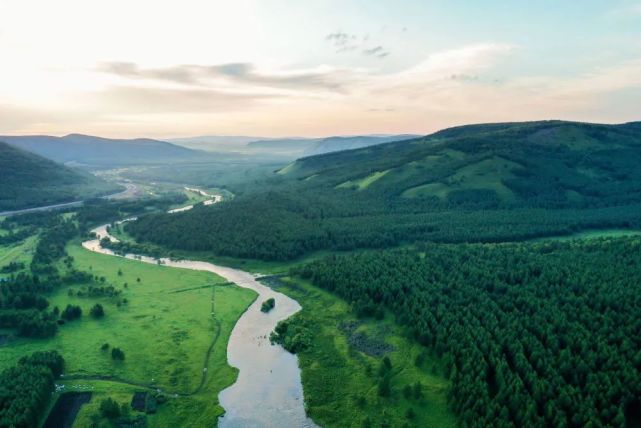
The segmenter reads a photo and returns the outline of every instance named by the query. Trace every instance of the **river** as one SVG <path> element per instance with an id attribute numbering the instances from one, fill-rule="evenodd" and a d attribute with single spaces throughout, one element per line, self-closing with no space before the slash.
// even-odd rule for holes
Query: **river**
<path id="1" fill-rule="evenodd" d="M 219 400 L 226 413 L 219 421 L 219 426 L 224 428 L 277 427 L 317 427 L 315 423 L 307 417 L 304 408 L 303 391 L 297 357 L 278 346 L 270 345 L 269 336 L 278 322 L 290 317 L 301 309 L 298 302 L 259 283 L 252 274 L 243 271 L 206 262 L 184 260 L 176 261 L 164 258 L 159 262 L 170 267 L 199 270 L 212 272 L 242 287 L 251 289 L 258 293 L 257 299 L 238 320 L 232 331 L 227 350 L 227 357 L 230 365 L 239 369 L 239 375 L 237 381 L 219 394 Z M 107 224 L 92 230 L 98 238 L 82 243 L 83 247 L 91 251 L 111 255 L 116 255 L 111 251 L 100 246 L 100 239 L 106 237 L 114 239 L 107 231 Z M 275 298 L 275 308 L 266 314 L 260 311 L 261 303 L 269 298 Z M 159 260 L 151 257 L 128 254 L 124 257 L 147 263 L 157 264 Z"/>

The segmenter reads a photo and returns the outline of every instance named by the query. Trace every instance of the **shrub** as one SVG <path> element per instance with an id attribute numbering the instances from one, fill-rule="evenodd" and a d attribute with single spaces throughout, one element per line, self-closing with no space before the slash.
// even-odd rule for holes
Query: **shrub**
<path id="1" fill-rule="evenodd" d="M 126 360 L 125 359 L 125 354 L 120 348 L 114 347 L 111 352 L 111 356 L 113 360 L 122 361 Z"/>
<path id="2" fill-rule="evenodd" d="M 80 318 L 82 314 L 82 309 L 78 306 L 70 305 L 68 304 L 64 310 L 61 315 L 62 318 L 68 321 L 71 321 Z"/>
<path id="3" fill-rule="evenodd" d="M 262 303 L 261 310 L 262 312 L 266 313 L 272 310 L 275 306 L 275 300 L 274 298 L 270 298 L 268 299 Z"/>
<path id="4" fill-rule="evenodd" d="M 101 401 L 100 406 L 100 415 L 108 419 L 115 419 L 119 417 L 121 413 L 120 407 L 116 401 L 111 398 L 108 398 Z"/>
<path id="5" fill-rule="evenodd" d="M 104 317 L 105 314 L 104 309 L 102 305 L 98 303 L 97 303 L 91 308 L 90 312 L 91 316 L 95 318 L 100 318 Z"/>

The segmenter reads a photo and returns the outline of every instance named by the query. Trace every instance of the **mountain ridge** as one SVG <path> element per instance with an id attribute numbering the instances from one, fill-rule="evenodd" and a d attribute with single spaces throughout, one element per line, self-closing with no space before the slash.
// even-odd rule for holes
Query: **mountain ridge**
<path id="1" fill-rule="evenodd" d="M 43 135 L 9 136 L 0 136 L 0 140 L 20 149 L 26 150 L 61 163 L 71 163 L 83 165 L 102 165 L 152 163 L 166 162 L 195 161 L 203 158 L 211 158 L 213 154 L 190 149 L 163 141 L 147 138 L 125 139 L 114 139 L 74 133 L 60 137 Z"/>
<path id="2" fill-rule="evenodd" d="M 0 140 L 0 185 L 0 211 L 8 211 L 69 202 L 96 196 L 100 196 L 117 191 L 121 187 L 106 182 L 84 171 L 73 169 L 27 151 L 12 146 Z"/>

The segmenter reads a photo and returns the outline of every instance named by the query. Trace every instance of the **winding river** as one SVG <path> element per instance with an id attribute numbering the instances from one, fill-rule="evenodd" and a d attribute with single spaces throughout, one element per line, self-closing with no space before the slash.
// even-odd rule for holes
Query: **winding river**
<path id="1" fill-rule="evenodd" d="M 272 346 L 269 341 L 269 335 L 278 322 L 291 316 L 301 309 L 298 302 L 259 283 L 252 274 L 243 271 L 206 262 L 184 260 L 176 261 L 165 258 L 159 260 L 151 257 L 128 254 L 124 257 L 142 262 L 156 264 L 161 263 L 166 266 L 212 272 L 242 287 L 251 289 L 258 293 L 257 299 L 238 320 L 232 331 L 227 350 L 227 357 L 230 365 L 239 369 L 239 375 L 237 381 L 219 394 L 219 400 L 226 413 L 219 421 L 219 425 L 224 428 L 248 427 L 300 427 L 309 428 L 318 426 L 305 414 L 302 385 L 297 357 L 287 352 L 280 346 Z M 100 246 L 100 239 L 106 237 L 115 240 L 108 232 L 108 225 L 103 225 L 93 230 L 98 239 L 83 242 L 83 247 L 91 251 L 109 255 L 117 255 L 112 251 Z M 275 308 L 266 314 L 260 311 L 261 303 L 269 298 L 275 298 Z"/>

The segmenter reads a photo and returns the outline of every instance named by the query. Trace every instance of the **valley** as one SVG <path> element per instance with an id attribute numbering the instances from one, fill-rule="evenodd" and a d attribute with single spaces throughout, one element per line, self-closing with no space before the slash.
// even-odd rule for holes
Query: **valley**
<path id="1" fill-rule="evenodd" d="M 636 192 L 637 174 L 632 166 L 641 138 L 632 127 L 549 122 L 480 126 L 442 131 L 430 136 L 293 160 L 265 159 L 218 168 L 217 164 L 122 165 L 97 171 L 101 181 L 125 188 L 117 198 L 88 198 L 81 204 L 0 216 L 0 348 L 0 370 L 11 370 L 22 357 L 52 350 L 64 358 L 64 369 L 55 382 L 55 392 L 37 418 L 42 426 L 64 417 L 73 426 L 201 426 L 446 427 L 503 424 L 521 426 L 584 426 L 593 420 L 621 427 L 637 419 L 639 378 L 635 315 L 641 310 L 636 295 L 641 198 Z M 550 175 L 547 163 L 561 152 L 565 167 Z M 603 146 L 614 142 L 619 152 L 602 154 Z M 522 141 L 534 142 L 522 150 L 514 145 Z M 614 378 L 624 380 L 609 390 Z"/>

